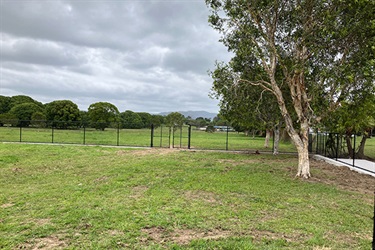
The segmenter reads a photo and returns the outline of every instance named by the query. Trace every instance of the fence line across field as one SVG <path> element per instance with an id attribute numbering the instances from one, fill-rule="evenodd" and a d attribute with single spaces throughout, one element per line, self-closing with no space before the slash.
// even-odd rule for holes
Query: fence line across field
<path id="1" fill-rule="evenodd" d="M 149 128 L 141 129 L 127 129 L 121 128 L 121 123 L 112 123 L 108 124 L 98 123 L 78 122 L 44 121 L 16 121 L 12 121 L 0 127 L 0 142 L 7 142 L 57 143 L 66 144 L 103 145 L 147 147 L 176 148 L 216 150 L 245 151 L 254 152 L 258 151 L 265 152 L 273 152 L 274 136 L 271 137 L 270 148 L 264 148 L 264 137 L 257 137 L 247 136 L 243 133 L 239 133 L 235 131 L 229 126 L 221 126 L 216 128 L 216 132 L 211 133 L 196 129 L 189 125 L 170 127 L 163 125 L 158 125 L 151 124 Z M 342 136 L 336 133 L 322 132 L 317 133 L 311 133 L 309 136 L 309 153 L 318 154 L 348 164 L 347 159 L 343 162 L 344 153 L 348 154 L 345 150 L 345 142 Z M 280 144 L 279 149 L 279 153 L 296 153 L 294 145 L 290 142 Z M 351 135 L 354 143 L 353 150 L 355 150 L 357 141 L 357 134 Z M 356 163 L 355 154 L 352 154 L 352 167 L 359 167 Z M 96 129 L 101 127 L 107 125 L 105 129 Z"/>
<path id="2" fill-rule="evenodd" d="M 148 128 L 142 129 L 122 129 L 120 123 L 111 123 L 105 130 L 95 129 L 96 124 L 84 122 L 39 121 L 14 121 L 0 127 L 0 141 L 5 142 L 24 142 L 47 143 L 79 144 L 90 145 L 102 145 L 125 146 L 178 148 L 195 149 L 246 151 L 263 151 L 272 152 L 272 147 L 266 148 L 264 148 L 264 137 L 252 137 L 235 131 L 229 126 L 222 126 L 212 133 L 206 132 L 199 129 L 194 129 L 191 125 L 187 125 L 171 127 L 164 125 L 152 125 Z M 280 149 L 280 152 L 295 152 L 294 146 L 289 142 L 285 142 Z M 269 141 L 272 146 L 273 141 Z"/>

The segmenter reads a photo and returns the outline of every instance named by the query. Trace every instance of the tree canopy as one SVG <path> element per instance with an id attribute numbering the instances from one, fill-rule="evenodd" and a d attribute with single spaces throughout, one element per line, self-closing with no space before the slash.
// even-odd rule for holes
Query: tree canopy
<path id="1" fill-rule="evenodd" d="M 143 124 L 142 119 L 139 114 L 129 110 L 126 111 L 121 113 L 120 114 L 120 119 L 122 127 L 122 128 L 131 129 L 139 129 L 143 127 Z"/>
<path id="2" fill-rule="evenodd" d="M 88 109 L 88 115 L 91 121 L 93 127 L 97 129 L 103 130 L 108 127 L 109 127 L 110 123 L 115 122 L 116 122 L 118 118 L 119 112 L 116 106 L 110 103 L 106 102 L 98 102 L 90 105 Z"/>
<path id="3" fill-rule="evenodd" d="M 311 125 L 329 116 L 329 112 L 335 109 L 341 101 L 348 99 L 353 90 L 365 91 L 366 84 L 373 84 L 374 69 L 375 29 L 375 2 L 371 0 L 354 1 L 350 0 L 326 0 L 322 1 L 300 0 L 205 0 L 211 11 L 209 21 L 213 28 L 219 31 L 222 35 L 221 41 L 233 54 L 237 64 L 242 63 L 241 71 L 234 68 L 231 72 L 232 84 L 237 85 L 241 82 L 253 87 L 259 87 L 271 93 L 279 107 L 280 114 L 284 121 L 286 129 L 297 149 L 299 161 L 297 175 L 306 178 L 310 177 L 308 153 L 308 132 Z M 282 91 L 285 86 L 288 91 Z M 292 105 L 288 106 L 288 99 Z M 281 71 L 282 77 L 278 76 Z"/>
<path id="4" fill-rule="evenodd" d="M 55 122 L 54 126 L 61 128 L 66 128 L 70 126 L 76 125 L 74 123 L 80 120 L 80 112 L 77 105 L 71 101 L 69 100 L 57 100 L 46 104 L 45 108 L 46 112 L 46 116 L 47 120 Z"/>
<path id="5" fill-rule="evenodd" d="M 26 127 L 24 126 L 29 126 L 32 119 L 32 115 L 37 112 L 44 112 L 43 108 L 38 105 L 34 103 L 27 102 L 25 103 L 17 104 L 10 109 L 9 113 L 14 115 L 18 119 L 18 123 L 17 126 L 21 126 Z"/>

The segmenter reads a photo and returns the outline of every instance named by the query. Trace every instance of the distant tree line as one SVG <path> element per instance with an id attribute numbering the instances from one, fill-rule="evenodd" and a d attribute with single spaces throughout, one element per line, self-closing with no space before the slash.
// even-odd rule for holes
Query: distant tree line
<path id="1" fill-rule="evenodd" d="M 211 121 L 210 119 L 201 117 L 194 119 L 190 117 L 185 117 L 181 114 L 177 112 L 173 112 L 166 116 L 144 112 L 134 112 L 130 110 L 120 112 L 116 106 L 107 102 L 97 102 L 90 105 L 87 111 L 80 110 L 76 104 L 69 100 L 57 100 L 44 104 L 28 96 L 20 95 L 9 97 L 0 95 L 0 126 L 18 126 L 27 127 L 31 126 L 46 127 L 52 127 L 64 129 L 68 129 L 82 127 L 91 127 L 100 130 L 111 127 L 116 127 L 127 129 L 135 129 L 150 128 L 152 123 L 154 127 L 158 127 L 164 124 L 171 127 L 178 127 L 187 124 L 198 127 L 205 127 L 211 125 L 227 125 L 226 121 L 216 117 Z"/>

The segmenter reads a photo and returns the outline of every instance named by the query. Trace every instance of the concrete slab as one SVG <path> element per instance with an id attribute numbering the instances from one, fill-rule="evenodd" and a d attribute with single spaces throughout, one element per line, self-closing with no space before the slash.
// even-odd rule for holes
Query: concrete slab
<path id="1" fill-rule="evenodd" d="M 374 177 L 375 177 L 375 162 L 373 162 L 366 160 L 359 159 L 355 160 L 355 166 L 353 166 L 353 159 L 340 159 L 342 158 L 337 159 L 333 159 L 319 155 L 313 155 L 313 158 L 317 160 L 322 160 L 333 165 L 340 166 L 345 166 L 349 168 L 354 171 L 364 174 L 370 175 Z"/>

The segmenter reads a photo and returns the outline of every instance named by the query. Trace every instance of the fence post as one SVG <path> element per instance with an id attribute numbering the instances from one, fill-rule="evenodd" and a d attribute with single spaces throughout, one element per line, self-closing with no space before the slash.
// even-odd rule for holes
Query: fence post
<path id="1" fill-rule="evenodd" d="M 160 148 L 162 148 L 162 144 L 163 132 L 163 124 L 160 125 L 160 131 L 161 129 L 160 134 Z"/>
<path id="2" fill-rule="evenodd" d="M 227 124 L 226 137 L 226 149 L 228 152 L 228 142 L 229 132 L 229 128 Z"/>
<path id="3" fill-rule="evenodd" d="M 52 123 L 52 136 L 51 134 L 52 138 L 51 139 L 52 143 L 54 143 L 54 123 Z"/>
<path id="4" fill-rule="evenodd" d="M 83 143 L 85 146 L 86 142 L 86 129 L 85 124 L 83 125 L 84 133 Z"/>
<path id="5" fill-rule="evenodd" d="M 323 142 L 324 156 L 327 157 L 327 150 L 326 145 L 327 137 L 327 133 L 325 132 L 323 136 Z"/>
<path id="6" fill-rule="evenodd" d="M 354 132 L 354 143 L 352 151 L 353 151 L 353 164 L 352 164 L 354 168 L 355 164 L 355 155 L 356 141 L 356 135 Z"/>
<path id="7" fill-rule="evenodd" d="M 118 122 L 117 131 L 117 146 L 119 146 L 120 132 L 120 125 Z"/>
<path id="8" fill-rule="evenodd" d="M 191 147 L 191 126 L 189 123 L 188 132 L 188 149 L 192 148 Z"/>
<path id="9" fill-rule="evenodd" d="M 174 148 L 174 142 L 175 144 L 174 139 L 174 132 L 175 134 L 174 126 L 172 126 L 172 130 L 170 130 L 171 132 L 170 131 L 172 138 L 172 148 Z"/>
<path id="10" fill-rule="evenodd" d="M 336 147 L 336 162 L 338 160 L 338 156 L 339 146 L 339 136 L 338 135 L 340 134 L 336 133 L 336 142 L 337 140 Z"/>
<path id="11" fill-rule="evenodd" d="M 22 142 L 22 123 L 20 123 L 20 134 L 19 132 L 20 136 L 19 142 Z"/>
<path id="12" fill-rule="evenodd" d="M 182 133 L 183 125 L 181 125 L 180 130 L 180 148 L 182 148 Z"/>
<path id="13" fill-rule="evenodd" d="M 155 125 L 151 124 L 151 134 L 150 143 L 150 147 L 153 147 L 153 143 L 154 133 L 154 126 Z"/>

